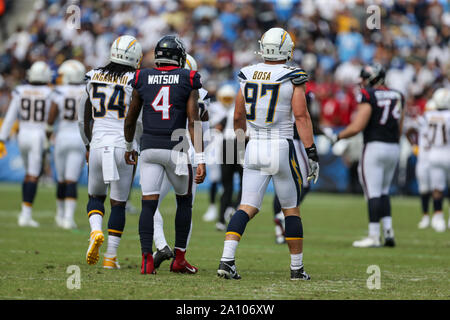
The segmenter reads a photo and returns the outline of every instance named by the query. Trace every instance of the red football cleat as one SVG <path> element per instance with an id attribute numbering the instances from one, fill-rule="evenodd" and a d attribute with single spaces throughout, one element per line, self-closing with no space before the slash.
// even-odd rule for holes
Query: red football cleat
<path id="1" fill-rule="evenodd" d="M 143 252 L 142 257 L 141 274 L 156 274 L 156 270 L 155 270 L 153 261 L 153 257 L 152 253 L 144 253 Z"/>
<path id="2" fill-rule="evenodd" d="M 198 268 L 195 267 L 189 264 L 185 259 L 185 251 L 182 251 L 178 249 L 175 249 L 175 257 L 172 261 L 171 265 L 170 266 L 170 270 L 171 272 L 182 273 L 194 274 L 198 272 Z"/>

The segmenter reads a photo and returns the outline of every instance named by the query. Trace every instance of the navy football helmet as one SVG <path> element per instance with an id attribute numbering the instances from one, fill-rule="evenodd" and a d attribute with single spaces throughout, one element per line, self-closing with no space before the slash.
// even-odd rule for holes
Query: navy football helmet
<path id="1" fill-rule="evenodd" d="M 161 64 L 165 64 L 176 65 L 180 67 L 184 67 L 186 59 L 186 52 L 185 47 L 181 40 L 177 36 L 173 35 L 165 36 L 159 40 L 155 48 L 155 62 L 157 65 Z"/>
<path id="2" fill-rule="evenodd" d="M 384 81 L 386 73 L 384 68 L 381 64 L 375 63 L 376 64 L 368 65 L 364 66 L 361 71 L 360 76 L 363 83 L 363 84 L 371 86 L 379 85 L 384 83 Z"/>

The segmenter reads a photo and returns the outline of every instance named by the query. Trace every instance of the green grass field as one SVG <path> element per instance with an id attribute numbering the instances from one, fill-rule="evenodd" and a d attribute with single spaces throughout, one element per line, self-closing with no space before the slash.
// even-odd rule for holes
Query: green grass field
<path id="1" fill-rule="evenodd" d="M 214 223 L 204 223 L 201 218 L 207 207 L 207 194 L 198 193 L 194 209 L 193 232 L 187 256 L 188 262 L 200 268 L 196 276 L 169 273 L 169 262 L 163 262 L 156 276 L 140 275 L 140 249 L 138 231 L 138 215 L 127 215 L 127 223 L 119 251 L 120 270 L 106 270 L 101 267 L 101 260 L 96 266 L 88 266 L 85 261 L 85 253 L 88 245 L 89 227 L 85 211 L 87 192 L 85 188 L 80 188 L 76 220 L 79 229 L 70 231 L 59 229 L 54 224 L 55 206 L 54 187 L 41 186 L 35 200 L 34 217 L 42 226 L 37 229 L 18 227 L 17 222 L 21 198 L 20 185 L 0 184 L 0 219 L 2 230 L 0 237 L 0 299 L 186 299 L 191 300 L 204 299 L 223 300 L 246 299 L 270 300 L 314 299 L 450 299 L 450 231 L 439 234 L 430 229 L 417 230 L 419 216 L 419 198 L 393 197 L 393 219 L 397 248 L 352 249 L 353 241 L 367 234 L 366 204 L 362 196 L 313 193 L 308 195 L 302 207 L 302 217 L 304 228 L 304 261 L 306 270 L 312 277 L 312 281 L 289 281 L 289 267 L 290 259 L 287 245 L 275 245 L 271 194 L 267 194 L 261 212 L 248 226 L 237 252 L 237 267 L 242 277 L 241 281 L 226 281 L 215 276 L 222 250 L 224 233 L 215 230 Z M 172 246 L 174 239 L 174 198 L 172 194 L 164 201 L 162 210 L 167 238 Z M 67 268 L 71 265 L 78 265 L 81 271 L 81 289 L 67 289 Z M 371 265 L 379 265 L 381 272 L 381 289 L 369 290 L 366 285 L 369 275 L 366 269 Z M 140 208 L 139 190 L 135 189 L 131 200 Z"/>

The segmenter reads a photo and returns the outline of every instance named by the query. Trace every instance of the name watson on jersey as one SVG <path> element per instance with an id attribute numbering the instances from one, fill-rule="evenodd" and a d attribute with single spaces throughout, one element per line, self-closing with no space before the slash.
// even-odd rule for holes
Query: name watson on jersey
<path id="1" fill-rule="evenodd" d="M 178 84 L 179 82 L 179 74 L 175 74 L 177 75 L 149 75 L 148 78 L 148 84 Z"/>

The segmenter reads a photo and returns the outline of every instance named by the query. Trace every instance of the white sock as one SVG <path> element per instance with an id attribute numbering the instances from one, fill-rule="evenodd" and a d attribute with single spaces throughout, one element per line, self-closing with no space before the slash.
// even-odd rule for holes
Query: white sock
<path id="1" fill-rule="evenodd" d="M 163 226 L 163 218 L 158 208 L 155 212 L 154 219 L 154 237 L 153 237 L 155 245 L 158 250 L 162 250 L 164 247 L 168 245 L 166 240 L 165 237 Z"/>
<path id="2" fill-rule="evenodd" d="M 64 217 L 65 211 L 65 204 L 64 200 L 59 200 L 58 198 L 56 202 L 57 204 L 57 217 L 61 219 Z"/>
<path id="3" fill-rule="evenodd" d="M 380 235 L 380 223 L 377 222 L 377 223 L 370 222 L 369 225 L 369 237 L 374 237 L 378 238 Z"/>
<path id="4" fill-rule="evenodd" d="M 66 199 L 65 202 L 64 218 L 66 219 L 73 220 L 77 202 L 75 199 Z"/>
<path id="5" fill-rule="evenodd" d="M 108 235 L 108 237 L 107 250 L 105 255 L 110 256 L 112 257 L 117 256 L 117 250 L 119 246 L 121 239 L 121 237 L 116 236 L 112 235 Z"/>
<path id="6" fill-rule="evenodd" d="M 302 262 L 303 254 L 304 253 L 299 253 L 301 254 L 291 254 L 291 262 L 290 266 L 291 270 L 296 270 L 300 269 L 303 265 L 303 260 Z"/>
<path id="7" fill-rule="evenodd" d="M 381 221 L 383 226 L 383 230 L 388 230 L 392 229 L 392 217 L 390 216 L 386 216 L 381 219 Z"/>
<path id="8" fill-rule="evenodd" d="M 91 232 L 93 231 L 102 230 L 102 222 L 103 218 L 101 215 L 97 214 L 92 214 L 89 218 L 90 228 L 91 226 Z"/>
<path id="9" fill-rule="evenodd" d="M 224 243 L 224 247 L 222 256 L 221 261 L 231 261 L 235 260 L 235 252 L 238 245 L 239 241 L 235 240 L 225 240 Z"/>
<path id="10" fill-rule="evenodd" d="M 24 218 L 31 219 L 32 217 L 32 207 L 24 204 L 23 202 L 22 205 L 22 209 L 21 214 Z"/>

